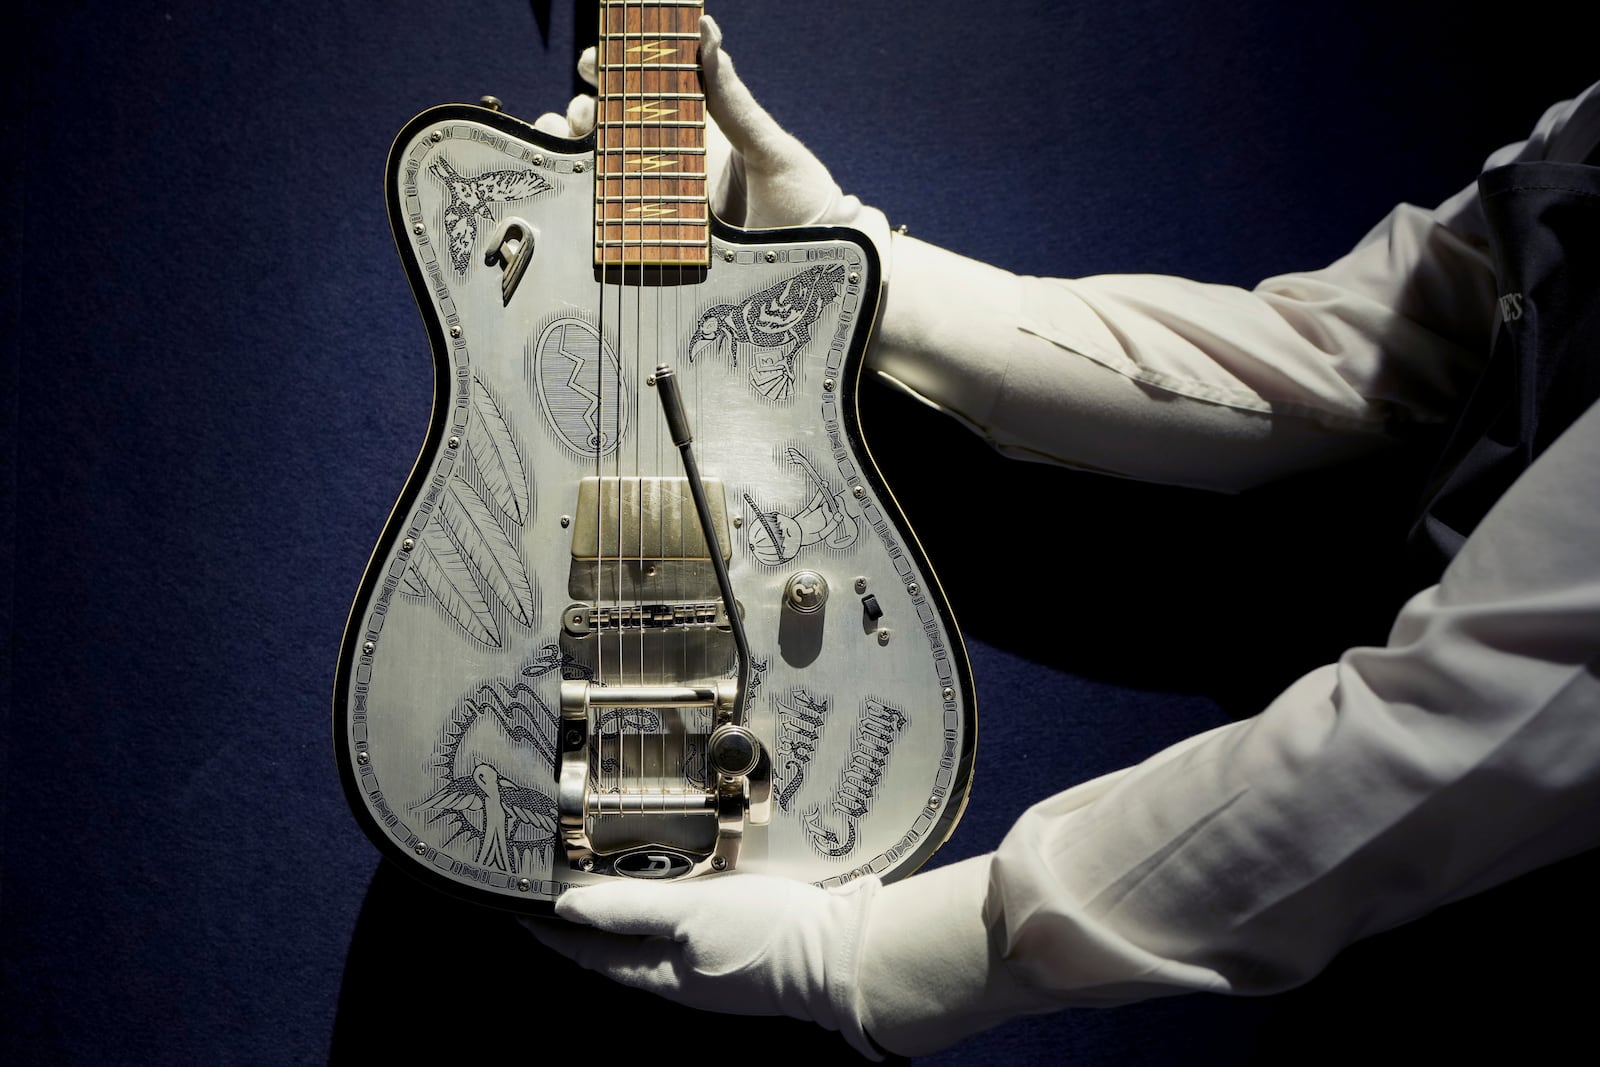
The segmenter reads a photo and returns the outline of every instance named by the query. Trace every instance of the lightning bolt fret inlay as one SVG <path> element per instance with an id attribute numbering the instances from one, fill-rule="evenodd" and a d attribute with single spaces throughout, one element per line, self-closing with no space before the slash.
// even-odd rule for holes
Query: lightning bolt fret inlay
<path id="1" fill-rule="evenodd" d="M 627 53 L 632 54 L 638 53 L 642 61 L 655 61 L 674 54 L 677 50 L 676 46 L 669 46 L 657 41 L 644 42 L 626 49 Z"/>
<path id="2" fill-rule="evenodd" d="M 626 166 L 637 166 L 642 170 L 657 170 L 671 166 L 675 163 L 672 158 L 659 156 L 636 156 L 626 158 Z"/>
<path id="3" fill-rule="evenodd" d="M 645 102 L 635 106 L 627 108 L 625 114 L 640 116 L 647 119 L 658 119 L 677 114 L 677 107 L 664 107 L 654 102 Z"/>

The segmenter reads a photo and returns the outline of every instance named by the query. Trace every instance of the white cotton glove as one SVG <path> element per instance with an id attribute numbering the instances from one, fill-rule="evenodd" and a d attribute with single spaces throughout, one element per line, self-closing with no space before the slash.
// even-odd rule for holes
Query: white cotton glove
<path id="1" fill-rule="evenodd" d="M 828 890 L 804 882 L 753 874 L 730 874 L 668 885 L 624 880 L 570 889 L 556 901 L 556 915 L 570 922 L 526 920 L 525 924 L 541 942 L 587 969 L 691 1007 L 730 1014 L 792 1016 L 837 1031 L 855 1048 L 876 1061 L 884 1058 L 864 1034 L 857 983 L 861 942 L 870 906 L 881 886 L 874 875 Z"/>
<path id="2" fill-rule="evenodd" d="M 722 33 L 713 19 L 707 15 L 701 19 L 701 57 L 707 109 L 707 162 L 712 210 L 726 222 L 748 230 L 816 225 L 848 226 L 864 233 L 876 247 L 885 281 L 888 277 L 889 227 L 883 212 L 863 205 L 855 196 L 845 196 L 826 168 L 797 138 L 783 130 L 754 97 L 736 73 L 732 59 L 722 50 Z M 595 98 L 586 95 L 573 98 L 565 115 L 546 113 L 534 122 L 535 127 L 552 135 L 576 138 L 585 136 L 594 128 Z M 589 47 L 579 60 L 578 71 L 585 81 L 596 85 L 595 50 Z"/>

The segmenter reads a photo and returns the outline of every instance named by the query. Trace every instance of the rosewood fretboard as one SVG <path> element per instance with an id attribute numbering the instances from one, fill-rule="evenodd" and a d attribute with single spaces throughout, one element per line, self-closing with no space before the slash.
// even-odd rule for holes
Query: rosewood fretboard
<path id="1" fill-rule="evenodd" d="M 601 0 L 598 48 L 595 208 L 595 263 L 603 267 L 670 266 L 704 267 L 708 264 L 709 236 L 705 149 L 705 112 L 699 64 L 699 22 L 704 5 L 700 0 Z"/>

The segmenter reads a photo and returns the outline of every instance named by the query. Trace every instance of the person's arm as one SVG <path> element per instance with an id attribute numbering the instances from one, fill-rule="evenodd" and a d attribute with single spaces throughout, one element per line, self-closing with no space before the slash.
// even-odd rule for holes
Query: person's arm
<path id="1" fill-rule="evenodd" d="M 1076 278 L 1023 277 L 902 235 L 894 239 L 894 271 L 868 366 L 965 423 L 1005 454 L 1157 482 L 1234 491 L 1368 454 L 1447 422 L 1475 380 L 1489 349 L 1496 297 L 1475 182 L 1432 210 L 1401 204 L 1342 258 L 1320 269 L 1268 278 L 1249 290 L 1163 275 L 1104 275 Z M 1599 86 L 1548 110 L 1527 139 L 1494 152 L 1484 168 L 1532 158 L 1579 162 L 1600 135 Z"/>
<path id="2" fill-rule="evenodd" d="M 618 980 L 720 1011 L 793 1014 L 842 1030 L 862 1051 L 930 1052 L 1012 1016 L 1078 1005 L 1114 1004 L 1193 990 L 1265 992 L 1304 981 L 1347 943 L 1596 842 L 1591 813 L 1600 797 L 1600 560 L 1600 499 L 1590 490 L 1600 455 L 1600 411 L 1591 411 L 1557 441 L 1485 519 L 1439 585 L 1409 603 L 1384 649 L 1358 649 L 1295 684 L 1258 717 L 1184 741 L 1140 765 L 1071 789 L 1027 812 L 994 855 L 938 868 L 884 887 L 870 876 L 837 891 L 744 874 L 670 886 L 606 885 L 574 889 L 558 901 L 558 914 L 595 928 L 538 926 L 540 938 Z M 1451 352 L 1482 325 L 1469 320 L 1460 334 L 1405 301 L 1367 315 L 1367 301 L 1340 295 L 1329 307 L 1357 310 L 1323 323 L 1302 282 L 1239 303 L 1336 358 L 1273 379 L 1265 353 L 1222 351 L 1200 312 L 1184 312 L 1129 348 L 1130 326 L 1151 312 L 1113 280 L 1094 285 L 1015 282 L 999 271 L 971 290 L 990 304 L 940 302 L 943 255 L 897 239 L 887 309 L 871 360 L 997 438 L 1014 424 L 1016 363 L 1011 355 L 984 410 L 963 410 L 967 395 L 939 396 L 939 382 L 984 381 L 994 347 L 963 345 L 967 323 L 989 321 L 1002 348 L 1015 331 L 1037 337 L 1074 369 L 1039 379 L 1071 402 L 1073 374 L 1087 367 L 1141 385 L 1112 355 L 1212 378 L 1215 367 L 1268 403 L 1265 410 L 1181 392 L 1184 406 L 1271 419 L 1290 401 L 1335 439 L 1383 440 L 1395 411 L 1373 419 L 1374 401 L 1395 402 L 1411 421 L 1442 417 L 1429 383 L 1439 382 L 1446 407 L 1460 387 Z M 1354 282 L 1427 258 L 1460 259 L 1482 295 L 1469 224 L 1445 238 L 1428 223 L 1422 254 L 1405 245 L 1409 227 L 1392 228 L 1382 256 L 1355 260 Z M 1355 344 L 1376 322 L 1441 338 L 1448 368 L 1367 366 L 1377 350 Z M 790 151 L 758 109 L 721 114 L 749 146 L 783 146 L 762 170 Z M 1108 426 L 1143 425 L 1152 395 L 1141 388 L 1111 399 Z M 1144 475 L 1119 461 L 1101 463 L 1026 441 L 1040 457 Z M 1010 299 L 1021 289 L 1068 292 L 1066 302 Z M 933 330 L 935 306 L 957 308 L 950 336 Z M 1100 326 L 1118 340 L 1113 348 L 1085 353 Z M 1219 464 L 1248 463 L 1245 448 L 1219 452 Z M 917 366 L 958 369 L 915 380 Z M 830 179 L 817 203 L 840 203 Z M 1138 292 L 1169 282 L 1128 279 Z M 1459 198 L 1432 215 L 1469 210 Z M 1379 292 L 1407 294 L 1377 277 Z M 1564 144 L 1554 123 L 1544 141 Z"/>
<path id="3" fill-rule="evenodd" d="M 908 1055 L 934 1050 L 1011 1015 L 1053 1007 L 1112 1005 L 1195 990 L 1257 994 L 1286 989 L 1311 978 L 1345 945 L 1600 842 L 1600 580 L 1599 407 L 1594 407 L 1558 439 L 1487 515 L 1437 585 L 1415 596 L 1398 616 L 1385 647 L 1358 648 L 1293 684 L 1259 715 L 1184 741 L 1141 764 L 1070 789 L 1029 809 L 987 863 L 986 879 L 933 872 L 882 889 L 865 928 L 860 977 L 866 1031 L 886 1047 Z M 934 942 L 918 933 L 943 928 L 959 936 Z M 909 985 L 904 975 L 952 976 Z"/>
<path id="4" fill-rule="evenodd" d="M 840 1031 L 864 1053 L 926 1054 L 1019 1015 L 1203 991 L 1261 995 L 1312 978 L 1342 947 L 1600 841 L 1600 552 L 1600 495 L 1592 491 L 1600 460 L 1600 407 L 1595 407 L 1558 439 L 1486 516 L 1440 581 L 1408 602 L 1384 647 L 1358 648 L 1296 682 L 1258 716 L 1180 742 L 1142 763 L 1067 790 L 1025 812 L 995 853 L 923 872 L 885 886 L 870 876 L 836 890 L 743 874 L 667 886 L 622 883 L 574 889 L 558 900 L 557 914 L 592 928 L 534 925 L 538 937 L 585 966 L 681 1002 L 724 1012 L 794 1015 Z"/>

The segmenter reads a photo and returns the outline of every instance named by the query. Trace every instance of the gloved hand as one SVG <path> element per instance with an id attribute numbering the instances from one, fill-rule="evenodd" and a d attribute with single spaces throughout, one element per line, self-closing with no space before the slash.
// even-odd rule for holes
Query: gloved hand
<path id="1" fill-rule="evenodd" d="M 669 885 L 624 880 L 567 890 L 556 902 L 556 914 L 570 923 L 530 920 L 525 923 L 540 941 L 583 966 L 621 982 L 699 1009 L 742 1015 L 788 1015 L 838 1031 L 854 1047 L 876 1061 L 884 1058 L 864 1034 L 857 978 L 867 915 L 882 884 L 872 875 L 829 890 L 802 882 L 755 874 L 731 874 Z"/>
<path id="2" fill-rule="evenodd" d="M 701 19 L 701 59 L 707 111 L 707 168 L 712 209 L 727 223 L 750 230 L 811 225 L 845 225 L 861 231 L 876 245 L 884 279 L 888 278 L 889 227 L 883 212 L 864 206 L 855 196 L 846 196 L 820 161 L 797 139 L 785 131 L 755 99 L 736 73 L 732 59 L 722 49 L 722 33 L 713 19 L 708 16 Z M 546 113 L 534 122 L 535 127 L 552 135 L 577 138 L 587 135 L 595 123 L 595 98 L 585 95 L 573 98 L 565 115 Z M 594 48 L 588 48 L 579 60 L 579 75 L 592 85 L 597 83 Z"/>

